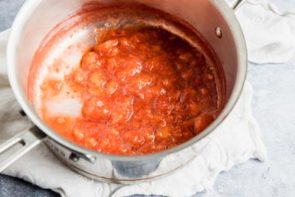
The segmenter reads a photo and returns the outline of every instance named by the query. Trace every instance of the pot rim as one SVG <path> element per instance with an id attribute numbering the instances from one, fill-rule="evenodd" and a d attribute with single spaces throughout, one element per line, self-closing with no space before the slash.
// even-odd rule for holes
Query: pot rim
<path id="1" fill-rule="evenodd" d="M 175 153 L 176 153 L 189 147 L 203 139 L 217 128 L 226 118 L 236 105 L 237 102 L 240 97 L 246 79 L 247 69 L 247 50 L 244 36 L 239 23 L 236 18 L 231 8 L 227 5 L 225 1 L 218 1 L 212 0 L 212 2 L 217 9 L 228 22 L 229 27 L 232 32 L 234 41 L 235 42 L 239 66 L 237 72 L 235 84 L 230 97 L 224 108 L 215 121 L 208 126 L 205 130 L 193 138 L 173 148 L 156 153 L 144 155 L 127 156 L 121 155 L 108 154 L 90 150 L 75 144 L 59 135 L 47 126 L 43 122 L 34 111 L 22 90 L 21 85 L 17 77 L 18 71 L 16 65 L 16 58 L 18 47 L 18 43 L 20 39 L 22 30 L 25 25 L 26 21 L 30 16 L 30 10 L 36 9 L 42 0 L 27 0 L 22 7 L 16 17 L 11 29 L 7 47 L 7 60 L 9 81 L 13 92 L 18 102 L 33 123 L 47 135 L 51 139 L 70 150 L 87 156 L 102 157 L 112 160 L 121 161 L 133 161 L 146 160 L 158 158 Z"/>

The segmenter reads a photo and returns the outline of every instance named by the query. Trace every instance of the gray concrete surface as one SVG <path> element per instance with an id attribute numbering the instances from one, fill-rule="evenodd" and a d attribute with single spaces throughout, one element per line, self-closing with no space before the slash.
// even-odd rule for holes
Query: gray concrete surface
<path id="1" fill-rule="evenodd" d="M 6 176 L 2 175 L 0 175 L 0 196 L 3 197 L 51 197 L 58 197 L 59 195 L 48 190 L 44 190 L 21 180 Z"/>
<path id="2" fill-rule="evenodd" d="M 20 7 L 23 3 L 26 0 L 0 0 L 0 31 L 2 31 L 10 27 L 15 16 Z"/>
<path id="3" fill-rule="evenodd" d="M 250 161 L 244 164 L 237 166 L 228 172 L 222 173 L 217 180 L 213 190 L 194 195 L 197 197 L 259 197 L 295 197 L 295 117 L 294 113 L 295 109 L 295 61 L 288 64 L 280 65 L 276 64 L 270 65 L 258 65 L 250 64 L 248 79 L 252 84 L 255 90 L 253 104 L 253 109 L 255 117 L 257 118 L 262 130 L 263 138 L 268 150 L 269 160 L 263 164 L 256 161 Z M 0 176 L 0 196 L 43 196 L 47 196 L 40 190 L 36 190 L 36 187 L 32 187 L 26 183 L 23 187 L 19 187 L 20 182 L 16 182 L 6 177 Z M 10 27 L 13 19 L 20 6 L 25 0 L 0 0 L 0 31 Z M 8 191 L 18 191 L 18 195 L 13 194 Z"/>

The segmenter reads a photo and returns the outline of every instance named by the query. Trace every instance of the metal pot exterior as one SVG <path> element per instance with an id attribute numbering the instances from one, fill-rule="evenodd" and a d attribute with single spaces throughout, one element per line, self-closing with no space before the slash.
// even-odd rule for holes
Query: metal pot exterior
<path id="1" fill-rule="evenodd" d="M 94 179 L 123 183 L 130 183 L 147 180 L 165 175 L 185 165 L 199 154 L 208 142 L 208 138 L 204 138 L 215 129 L 226 117 L 235 105 L 243 87 L 245 79 L 247 67 L 247 58 L 245 42 L 241 29 L 232 11 L 223 0 L 188 0 L 184 1 L 174 0 L 128 0 L 128 2 L 135 2 L 159 9 L 184 20 L 197 29 L 210 44 L 220 59 L 225 73 L 226 83 L 226 104 L 223 111 L 219 116 L 209 127 L 196 137 L 185 143 L 172 149 L 155 154 L 143 156 L 122 156 L 108 155 L 88 150 L 73 144 L 60 136 L 45 125 L 35 112 L 28 100 L 27 93 L 28 78 L 30 68 L 34 55 L 47 34 L 60 22 L 77 11 L 81 6 L 90 0 L 73 0 L 69 1 L 51 0 L 28 0 L 19 13 L 13 25 L 8 45 L 7 54 L 9 78 L 13 90 L 19 103 L 33 123 L 48 136 L 45 141 L 48 146 L 67 166 L 81 174 Z M 95 0 L 103 4 L 109 4 L 121 2 L 118 0 Z"/>

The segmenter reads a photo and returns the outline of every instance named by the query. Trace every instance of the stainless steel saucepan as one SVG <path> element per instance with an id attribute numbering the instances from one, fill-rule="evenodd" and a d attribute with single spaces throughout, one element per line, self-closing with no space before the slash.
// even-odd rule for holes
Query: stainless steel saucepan
<path id="1" fill-rule="evenodd" d="M 121 183 L 130 183 L 147 180 L 163 176 L 183 166 L 199 155 L 207 142 L 206 136 L 216 129 L 223 121 L 231 111 L 238 99 L 242 90 L 246 75 L 247 65 L 247 57 L 245 41 L 239 24 L 233 12 L 242 1 L 236 1 L 230 9 L 224 0 L 91 0 L 104 4 L 109 4 L 121 2 L 132 2 L 144 4 L 150 7 L 158 9 L 184 20 L 199 31 L 212 47 L 221 61 L 226 76 L 226 104 L 222 112 L 212 124 L 200 134 L 185 143 L 173 148 L 159 153 L 140 156 L 118 156 L 105 154 L 89 150 L 74 144 L 59 135 L 47 126 L 39 117 L 29 101 L 27 93 L 28 79 L 30 68 L 34 55 L 47 34 L 59 23 L 79 10 L 86 3 L 90 0 L 70 0 L 66 1 L 56 0 L 27 0 L 16 17 L 11 31 L 7 49 L 7 63 L 10 83 L 17 100 L 26 114 L 36 127 L 23 131 L 0 146 L 0 172 L 40 143 L 46 143 L 56 156 L 62 160 L 65 165 L 77 172 L 90 178 Z M 6 154 L 10 151 L 9 157 Z"/>

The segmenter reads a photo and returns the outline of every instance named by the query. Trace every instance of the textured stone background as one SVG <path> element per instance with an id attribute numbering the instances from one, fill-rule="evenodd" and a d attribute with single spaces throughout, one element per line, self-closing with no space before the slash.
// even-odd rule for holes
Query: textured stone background
<path id="1" fill-rule="evenodd" d="M 295 61 L 286 64 L 258 65 L 250 64 L 248 79 L 253 85 L 255 91 L 253 102 L 253 111 L 261 126 L 264 140 L 268 150 L 269 160 L 265 163 L 260 163 L 256 161 L 251 161 L 236 167 L 229 172 L 223 173 L 219 176 L 213 190 L 195 195 L 195 197 L 270 197 L 291 197 L 295 196 L 295 119 L 294 113 L 295 109 L 294 100 L 295 102 Z M 56 194 L 50 192 L 31 185 L 20 180 L 0 175 L 0 197 L 45 196 L 56 196 Z M 0 31 L 9 28 L 19 8 L 25 0 L 0 0 Z"/>

